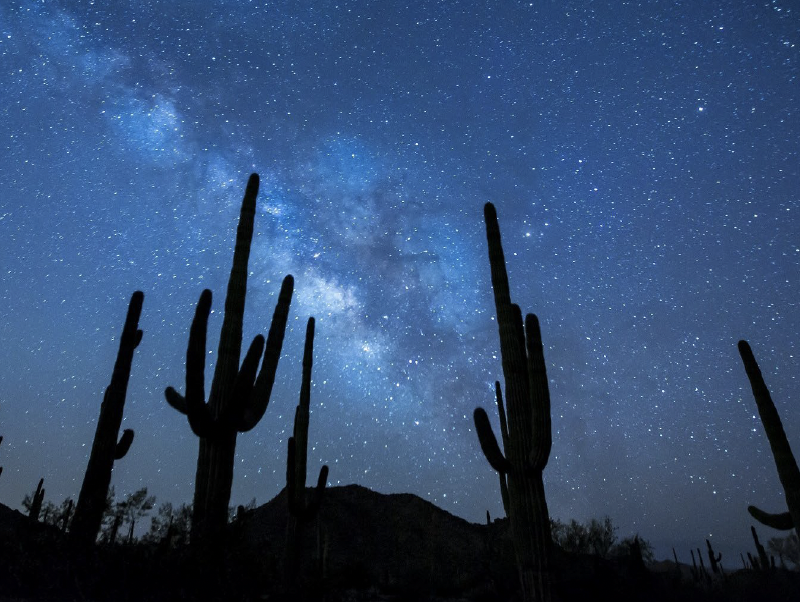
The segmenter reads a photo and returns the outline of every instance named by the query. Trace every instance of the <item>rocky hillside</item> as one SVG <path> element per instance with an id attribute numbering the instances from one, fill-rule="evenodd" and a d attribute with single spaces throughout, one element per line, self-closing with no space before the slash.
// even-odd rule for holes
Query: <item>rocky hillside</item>
<path id="1" fill-rule="evenodd" d="M 333 586 L 377 584 L 388 589 L 452 592 L 479 588 L 499 578 L 512 576 L 510 540 L 506 539 L 504 520 L 489 527 L 465 521 L 412 494 L 381 494 L 357 485 L 327 488 L 318 520 L 306 524 L 304 550 L 308 562 L 304 570 L 310 574 L 315 571 Z M 284 491 L 270 502 L 248 513 L 236 530 L 238 545 L 271 556 L 278 565 L 286 537 L 287 505 Z"/>

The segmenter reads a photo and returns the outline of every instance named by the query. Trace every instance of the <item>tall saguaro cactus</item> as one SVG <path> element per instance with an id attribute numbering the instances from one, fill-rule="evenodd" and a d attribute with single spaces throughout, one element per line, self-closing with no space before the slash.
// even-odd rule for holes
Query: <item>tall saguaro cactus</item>
<path id="1" fill-rule="evenodd" d="M 743 340 L 737 344 L 753 393 L 761 420 L 767 435 L 777 469 L 779 478 L 784 490 L 788 511 L 780 514 L 770 514 L 754 506 L 749 506 L 748 510 L 753 517 L 764 525 L 781 530 L 789 530 L 793 528 L 800 536 L 800 470 L 790 447 L 780 418 L 749 344 Z"/>
<path id="2" fill-rule="evenodd" d="M 491 273 L 497 316 L 506 393 L 506 412 L 501 409 L 503 403 L 498 382 L 497 393 L 505 455 L 500 449 L 486 413 L 481 407 L 473 412 L 476 429 L 482 449 L 491 466 L 499 472 L 507 487 L 507 511 L 510 522 L 524 601 L 549 601 L 551 597 L 550 571 L 551 539 L 549 516 L 543 482 L 543 471 L 547 464 L 552 445 L 549 389 L 538 318 L 532 314 L 526 315 L 524 327 L 520 307 L 511 303 L 508 279 L 496 211 L 490 202 L 484 208 Z"/>
<path id="3" fill-rule="evenodd" d="M 144 293 L 135 290 L 131 298 L 121 336 L 119 348 L 110 383 L 105 392 L 96 429 L 93 445 L 74 515 L 70 532 L 73 540 L 84 545 L 93 543 L 97 536 L 106 506 L 106 502 L 114 461 L 124 457 L 132 444 L 134 431 L 126 428 L 118 441 L 134 352 L 142 340 L 143 332 L 137 328 L 143 305 Z"/>
<path id="4" fill-rule="evenodd" d="M 218 544 L 226 526 L 232 485 L 235 450 L 237 433 L 250 431 L 262 418 L 269 402 L 283 342 L 293 289 L 293 276 L 284 277 L 265 346 L 263 335 L 256 335 L 240 366 L 244 310 L 247 285 L 247 269 L 252 238 L 259 181 L 258 174 L 252 174 L 249 179 L 240 212 L 232 267 L 228 284 L 224 313 L 215 370 L 210 394 L 206 403 L 204 378 L 207 328 L 212 299 L 211 291 L 206 289 L 201 294 L 190 330 L 186 364 L 186 391 L 184 397 L 171 387 L 165 390 L 166 401 L 174 408 L 187 416 L 191 430 L 200 438 L 195 486 L 191 538 L 193 544 L 202 546 Z M 258 366 L 263 351 L 263 361 L 259 373 Z"/>
<path id="5" fill-rule="evenodd" d="M 329 470 L 326 464 L 320 470 L 316 488 L 311 495 L 310 499 L 306 499 L 307 457 L 308 433 L 310 417 L 310 396 L 313 355 L 313 341 L 315 329 L 315 321 L 312 316 L 308 321 L 307 325 L 302 368 L 302 377 L 299 403 L 296 408 L 293 433 L 288 442 L 287 465 L 287 500 L 289 512 L 284 571 L 285 585 L 287 592 L 302 600 L 306 593 L 298 590 L 303 587 L 298 577 L 302 542 L 306 523 L 316 517 L 323 497 Z"/>

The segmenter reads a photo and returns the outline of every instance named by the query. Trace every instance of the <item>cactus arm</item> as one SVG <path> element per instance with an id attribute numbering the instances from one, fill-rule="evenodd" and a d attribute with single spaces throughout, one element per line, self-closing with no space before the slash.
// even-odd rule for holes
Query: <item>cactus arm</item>
<path id="1" fill-rule="evenodd" d="M 262 335 L 257 335 L 253 340 L 247 352 L 234 382 L 231 400 L 224 417 L 231 429 L 239 431 L 239 423 L 248 402 L 251 398 L 261 356 L 264 346 L 264 339 Z"/>
<path id="2" fill-rule="evenodd" d="M 314 489 L 310 498 L 303 510 L 305 517 L 310 519 L 315 516 L 321 504 L 326 486 L 329 469 L 327 465 L 322 465 L 318 478 L 317 485 Z"/>
<path id="3" fill-rule="evenodd" d="M 500 323 L 501 353 L 503 370 L 506 386 L 506 406 L 509 431 L 509 440 L 520 449 L 526 449 L 530 442 L 532 420 L 527 362 L 525 355 L 525 337 L 521 311 L 517 304 L 509 304 L 505 308 L 497 307 L 498 319 Z M 507 314 L 503 319 L 502 314 Z M 511 453 L 509 449 L 505 453 Z"/>
<path id="4" fill-rule="evenodd" d="M 185 416 L 187 412 L 186 402 L 185 398 L 172 387 L 168 386 L 165 390 L 165 399 L 170 406 Z"/>
<path id="5" fill-rule="evenodd" d="M 752 505 L 748 507 L 748 511 L 753 518 L 766 526 L 779 530 L 791 530 L 795 526 L 791 514 L 787 512 L 776 514 L 768 513 Z"/>
<path id="6" fill-rule="evenodd" d="M 506 473 L 498 473 L 501 495 L 504 511 L 508 517 L 509 505 L 509 501 L 508 482 Z"/>
<path id="7" fill-rule="evenodd" d="M 170 406 L 187 416 L 192 431 L 199 437 L 212 437 L 217 433 L 218 429 L 205 401 L 205 356 L 208 320 L 210 314 L 212 301 L 212 293 L 209 289 L 205 289 L 199 298 L 190 330 L 186 359 L 186 396 L 181 396 L 173 387 L 168 387 L 165 391 L 165 397 Z"/>
<path id="8" fill-rule="evenodd" d="M 783 487 L 788 508 L 795 529 L 800 533 L 800 471 L 787 439 L 781 420 L 753 353 L 748 343 L 743 340 L 738 342 L 738 347 L 752 390 L 757 405 L 760 418 L 768 438 L 780 481 Z"/>
<path id="9" fill-rule="evenodd" d="M 530 456 L 531 466 L 538 470 L 543 470 L 547 464 L 552 446 L 551 410 L 548 380 L 543 352 L 543 347 L 540 328 L 537 316 L 533 314 L 527 314 L 525 322 L 526 346 L 528 361 L 529 388 L 532 400 L 537 400 L 532 405 L 532 446 Z"/>
<path id="10" fill-rule="evenodd" d="M 495 385 L 496 399 L 500 423 L 501 439 L 505 450 L 508 446 L 508 441 L 509 437 L 507 420 L 505 410 L 505 404 L 503 398 L 501 386 L 499 381 L 495 381 Z"/>
<path id="11" fill-rule="evenodd" d="M 234 392 L 245 396 L 251 392 L 255 382 L 258 370 L 258 366 L 264 349 L 264 337 L 260 334 L 255 336 L 247 352 L 237 375 L 237 381 L 239 381 L 234 387 Z"/>
<path id="12" fill-rule="evenodd" d="M 508 428 L 501 386 L 498 380 L 495 383 L 496 398 L 500 422 L 501 436 L 503 443 L 503 449 L 508 449 Z M 507 517 L 509 510 L 509 497 L 507 477 L 506 473 L 502 472 L 498 472 L 499 481 L 502 501 L 504 510 Z"/>
<path id="13" fill-rule="evenodd" d="M 124 458 L 130 448 L 134 438 L 134 431 L 131 429 L 124 429 L 123 433 L 115 449 L 114 460 L 118 460 Z"/>
<path id="14" fill-rule="evenodd" d="M 262 418 L 268 406 L 275 379 L 279 359 L 281 353 L 294 285 L 294 278 L 288 274 L 284 279 L 274 312 L 264 351 L 262 366 L 248 399 L 248 403 L 241 407 L 237 425 L 238 432 L 246 432 L 252 429 Z"/>
<path id="15" fill-rule="evenodd" d="M 212 293 L 208 288 L 202 292 L 196 307 L 195 315 L 191 326 L 186 358 L 186 414 L 192 431 L 199 437 L 212 437 L 216 431 L 212 415 L 205 401 L 205 358 L 208 318 L 211 310 L 212 298 Z"/>
<path id="16" fill-rule="evenodd" d="M 489 464 L 497 471 L 502 474 L 508 473 L 511 469 L 511 465 L 503 454 L 500 449 L 493 431 L 487 414 L 483 408 L 476 408 L 473 416 L 477 434 L 481 448 Z"/>

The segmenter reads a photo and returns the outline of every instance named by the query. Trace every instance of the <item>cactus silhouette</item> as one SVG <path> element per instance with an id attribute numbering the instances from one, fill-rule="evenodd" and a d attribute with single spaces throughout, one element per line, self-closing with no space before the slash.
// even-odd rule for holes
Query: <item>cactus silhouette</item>
<path id="1" fill-rule="evenodd" d="M 207 328 L 212 299 L 212 292 L 206 288 L 201 294 L 191 326 L 187 351 L 185 397 L 169 386 L 165 392 L 166 401 L 174 408 L 187 416 L 191 430 L 200 438 L 194 496 L 191 540 L 193 544 L 212 546 L 220 542 L 226 525 L 231 491 L 237 434 L 253 429 L 263 416 L 269 402 L 283 342 L 293 289 L 293 278 L 290 274 L 284 278 L 265 346 L 263 335 L 256 335 L 240 366 L 243 322 L 247 282 L 247 269 L 252 238 L 259 181 L 258 174 L 252 174 L 249 179 L 241 208 L 227 293 L 215 370 L 210 393 L 206 403 L 204 379 Z M 263 360 L 260 372 L 258 366 L 263 351 Z"/>
<path id="2" fill-rule="evenodd" d="M 505 410 L 505 406 L 502 393 L 501 385 L 499 381 L 495 381 L 495 389 L 501 435 L 501 439 L 503 443 L 503 448 L 508 450 L 508 428 Z M 501 495 L 504 510 L 507 516 L 509 515 L 509 500 L 507 476 L 506 472 L 498 471 Z"/>
<path id="3" fill-rule="evenodd" d="M 532 314 L 526 315 L 524 327 L 520 307 L 511 303 L 508 278 L 495 207 L 488 202 L 484 208 L 491 273 L 497 316 L 506 393 L 506 408 L 503 416 L 500 388 L 497 383 L 497 396 L 505 454 L 500 449 L 486 413 L 481 407 L 474 411 L 475 426 L 483 452 L 490 464 L 501 476 L 501 492 L 505 479 L 507 490 L 504 499 L 509 517 L 524 601 L 549 601 L 551 597 L 550 576 L 551 532 L 542 474 L 547 464 L 552 444 L 549 389 L 538 318 Z"/>
<path id="4" fill-rule="evenodd" d="M 119 348 L 110 383 L 106 389 L 101 406 L 93 444 L 70 530 L 71 538 L 77 543 L 84 545 L 93 543 L 97 536 L 106 507 L 106 502 L 114 461 L 123 458 L 129 450 L 134 437 L 133 431 L 126 428 L 118 441 L 134 352 L 142 339 L 143 333 L 138 327 L 144 296 L 141 291 L 135 291 L 131 297 L 120 340 Z"/>
<path id="5" fill-rule="evenodd" d="M 708 539 L 706 539 L 707 547 L 707 553 L 709 558 L 711 569 L 714 574 L 719 574 L 723 572 L 720 562 L 721 564 L 722 553 L 715 554 L 712 545 Z"/>
<path id="6" fill-rule="evenodd" d="M 760 542 L 755 527 L 751 525 L 751 532 L 756 548 L 758 555 L 757 563 L 751 556 L 751 563 L 755 567 L 763 571 L 768 571 L 771 567 L 771 563 L 769 558 L 763 545 Z M 748 555 L 750 557 L 749 552 Z"/>
<path id="7" fill-rule="evenodd" d="M 757 406 L 760 418 L 768 438 L 780 481 L 784 490 L 788 512 L 777 514 L 770 514 L 754 506 L 749 506 L 748 510 L 753 517 L 764 525 L 781 530 L 794 530 L 800 536 L 800 471 L 787 439 L 782 423 L 754 355 L 748 343 L 743 340 L 737 344 L 752 390 Z"/>
<path id="8" fill-rule="evenodd" d="M 64 510 L 62 517 L 61 531 L 62 533 L 66 532 L 69 525 L 73 509 L 74 509 L 74 501 L 71 499 L 69 499 L 66 507 Z"/>
<path id="9" fill-rule="evenodd" d="M 29 518 L 34 521 L 38 521 L 40 515 L 45 493 L 45 489 L 43 487 L 44 478 L 41 478 L 31 499 L 31 505 L 29 511 Z"/>
<path id="10" fill-rule="evenodd" d="M 315 321 L 313 317 L 308 319 L 302 366 L 302 377 L 299 403 L 296 408 L 293 431 L 293 436 L 289 438 L 287 458 L 287 500 L 289 512 L 285 559 L 285 587 L 287 592 L 301 599 L 305 596 L 304 586 L 309 585 L 299 579 L 301 548 L 306 524 L 315 518 L 319 509 L 325 489 L 329 468 L 324 464 L 320 470 L 317 485 L 308 500 L 306 494 L 308 427 L 309 429 L 311 376 L 313 360 L 313 341 L 315 329 Z"/>

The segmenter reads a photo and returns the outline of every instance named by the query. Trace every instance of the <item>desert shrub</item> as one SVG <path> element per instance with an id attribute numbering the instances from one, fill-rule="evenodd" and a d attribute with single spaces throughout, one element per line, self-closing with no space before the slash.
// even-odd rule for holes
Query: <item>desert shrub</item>
<path id="1" fill-rule="evenodd" d="M 600 520 L 593 518 L 584 525 L 573 519 L 566 524 L 556 519 L 551 519 L 551 531 L 554 542 L 565 551 L 572 553 L 591 554 L 606 558 L 617 541 L 616 532 L 610 517 L 607 516 Z"/>

